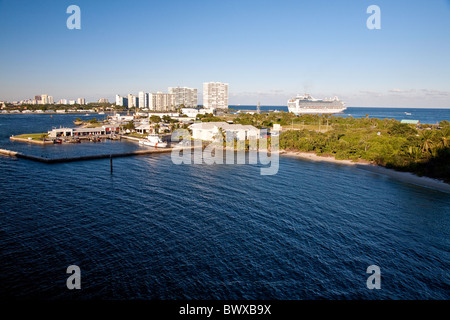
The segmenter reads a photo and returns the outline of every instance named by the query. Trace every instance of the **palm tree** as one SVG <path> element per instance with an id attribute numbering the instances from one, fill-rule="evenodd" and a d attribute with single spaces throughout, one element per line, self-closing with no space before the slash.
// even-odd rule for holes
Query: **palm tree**
<path id="1" fill-rule="evenodd" d="M 419 158 L 420 158 L 421 154 L 421 149 L 419 147 L 415 147 L 409 146 L 408 152 L 413 159 L 416 160 Z"/>
<path id="2" fill-rule="evenodd" d="M 433 145 L 433 141 L 431 140 L 432 132 L 430 131 L 425 130 L 423 131 L 422 132 L 423 141 L 422 144 L 422 150 L 423 152 L 427 152 L 431 150 Z"/>

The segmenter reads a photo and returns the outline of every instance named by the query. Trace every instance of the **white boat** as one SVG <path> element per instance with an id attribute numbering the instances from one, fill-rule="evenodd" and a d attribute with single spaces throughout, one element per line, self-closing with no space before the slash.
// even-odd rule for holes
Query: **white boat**
<path id="1" fill-rule="evenodd" d="M 148 135 L 146 139 L 143 139 L 139 141 L 139 144 L 148 146 L 164 148 L 167 147 L 167 143 L 162 141 L 158 134 L 151 134 L 149 135 Z"/>
<path id="2" fill-rule="evenodd" d="M 99 115 L 104 115 L 106 113 L 102 112 L 98 112 Z"/>
<path id="3" fill-rule="evenodd" d="M 316 99 L 309 95 L 310 94 L 306 94 L 302 96 L 299 95 L 292 99 L 288 100 L 288 106 L 289 112 L 292 112 L 297 115 L 300 114 L 311 114 L 334 113 L 338 113 L 346 110 L 345 103 L 340 100 L 336 97 L 333 99 Z"/>
<path id="4" fill-rule="evenodd" d="M 412 113 L 405 112 L 405 115 L 412 115 Z"/>

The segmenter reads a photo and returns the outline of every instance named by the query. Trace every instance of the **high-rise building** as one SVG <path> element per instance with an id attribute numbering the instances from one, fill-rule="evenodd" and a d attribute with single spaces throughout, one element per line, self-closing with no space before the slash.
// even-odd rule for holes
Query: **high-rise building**
<path id="1" fill-rule="evenodd" d="M 46 104 L 50 103 L 48 101 L 48 95 L 46 94 L 42 94 L 41 97 L 41 104 Z"/>
<path id="2" fill-rule="evenodd" d="M 121 95 L 116 95 L 116 106 L 119 106 L 128 107 L 128 98 L 120 96 Z"/>
<path id="3" fill-rule="evenodd" d="M 197 107 L 197 89 L 195 88 L 179 87 L 169 87 L 168 90 L 169 94 L 174 94 L 174 103 L 176 107 L 185 106 L 183 107 L 190 108 Z"/>
<path id="4" fill-rule="evenodd" d="M 140 93 L 139 91 L 138 97 L 139 101 L 138 106 L 140 109 L 144 109 L 148 108 L 148 98 L 149 94 L 142 91 Z"/>
<path id="5" fill-rule="evenodd" d="M 219 82 L 209 82 L 203 84 L 203 102 L 204 108 L 211 109 L 228 109 L 228 84 Z"/>
<path id="6" fill-rule="evenodd" d="M 128 94 L 128 108 L 131 108 L 136 106 L 135 101 L 135 96 L 132 94 Z"/>
<path id="7" fill-rule="evenodd" d="M 58 104 L 62 104 L 66 105 L 67 103 L 67 99 L 60 99 L 58 102 Z"/>
<path id="8" fill-rule="evenodd" d="M 151 111 L 174 111 L 175 109 L 175 96 L 174 94 L 170 94 L 159 92 L 155 93 L 149 93 L 149 97 L 148 100 L 149 104 L 148 106 Z"/>
<path id="9" fill-rule="evenodd" d="M 48 96 L 48 104 L 54 104 L 54 101 L 53 96 Z"/>
<path id="10" fill-rule="evenodd" d="M 85 98 L 78 98 L 77 100 L 77 104 L 81 105 L 85 105 L 86 103 Z"/>

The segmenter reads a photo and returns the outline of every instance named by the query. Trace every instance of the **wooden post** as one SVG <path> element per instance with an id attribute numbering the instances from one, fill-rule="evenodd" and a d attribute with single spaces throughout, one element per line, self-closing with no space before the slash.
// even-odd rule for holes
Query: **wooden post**
<path id="1" fill-rule="evenodd" d="M 113 172 L 113 159 L 111 154 L 110 156 L 110 169 L 111 175 Z"/>

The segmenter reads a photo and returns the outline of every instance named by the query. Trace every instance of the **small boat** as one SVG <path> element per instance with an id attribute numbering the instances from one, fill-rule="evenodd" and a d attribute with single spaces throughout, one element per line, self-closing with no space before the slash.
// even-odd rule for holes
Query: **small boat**
<path id="1" fill-rule="evenodd" d="M 99 115 L 104 115 L 106 113 L 102 112 L 98 112 Z"/>
<path id="2" fill-rule="evenodd" d="M 412 115 L 412 113 L 405 112 L 405 115 Z"/>
<path id="3" fill-rule="evenodd" d="M 62 139 L 56 139 L 52 142 L 55 144 L 62 144 Z"/>
<path id="4" fill-rule="evenodd" d="M 146 139 L 143 139 L 139 141 L 139 144 L 147 146 L 158 147 L 163 148 L 167 147 L 167 143 L 162 141 L 158 134 L 151 134 L 149 135 L 148 135 Z"/>
<path id="5" fill-rule="evenodd" d="M 85 116 L 89 116 L 88 112 L 86 115 L 85 113 Z"/>

